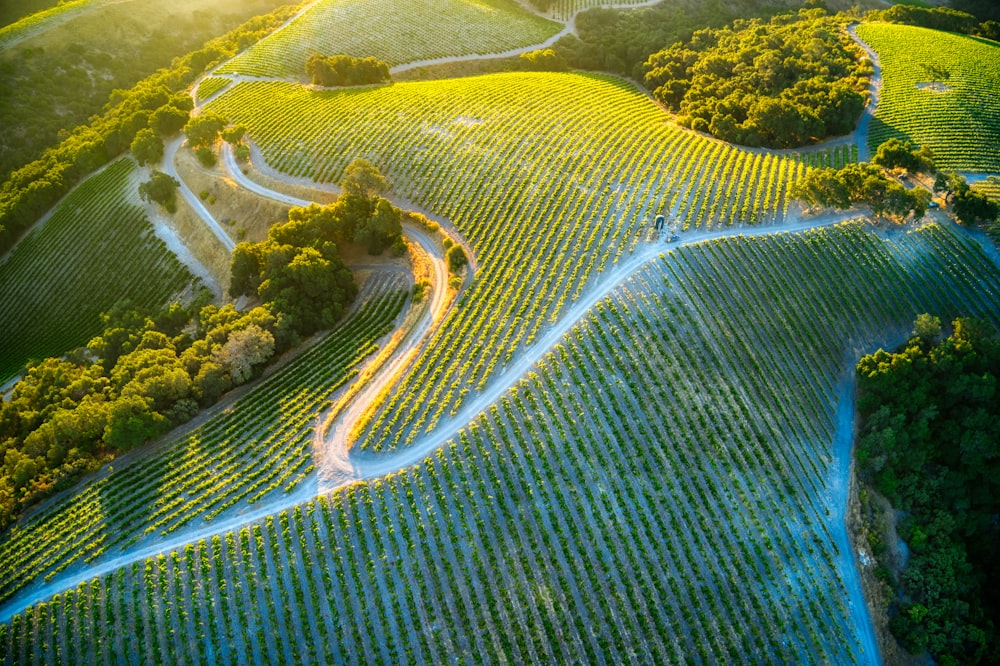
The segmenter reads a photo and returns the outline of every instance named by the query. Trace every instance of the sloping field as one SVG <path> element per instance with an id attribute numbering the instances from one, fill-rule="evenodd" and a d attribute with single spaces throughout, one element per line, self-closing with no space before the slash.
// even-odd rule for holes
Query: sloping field
<path id="1" fill-rule="evenodd" d="M 614 78 L 573 74 L 522 73 L 395 85 L 363 90 L 315 91 L 284 82 L 251 82 L 237 85 L 208 106 L 245 126 L 270 165 L 290 175 L 336 182 L 351 159 L 366 156 L 388 176 L 395 192 L 451 220 L 472 245 L 479 265 L 476 281 L 368 431 L 365 447 L 387 449 L 411 442 L 416 435 L 455 414 L 467 396 L 482 390 L 520 348 L 529 344 L 576 299 L 593 277 L 616 263 L 646 236 L 655 213 L 668 213 L 687 230 L 784 220 L 788 185 L 807 168 L 796 159 L 745 151 L 677 129 L 660 108 L 630 85 Z"/>
<path id="2" fill-rule="evenodd" d="M 249 49 L 219 69 L 217 73 L 284 78 L 305 79 L 305 62 L 314 52 L 326 55 L 345 54 L 357 57 L 374 56 L 392 66 L 413 61 L 471 54 L 497 53 L 542 42 L 559 31 L 559 25 L 528 12 L 512 0 L 322 0 L 284 28 Z"/>
<path id="3" fill-rule="evenodd" d="M 577 12 L 596 7 L 605 7 L 612 6 L 616 8 L 625 8 L 651 4 L 650 0 L 617 0 L 613 2 L 608 2 L 605 0 L 551 0 L 545 13 L 558 20 L 568 20 Z"/>
<path id="4" fill-rule="evenodd" d="M 123 550 L 155 546 L 161 537 L 167 537 L 184 527 L 198 528 L 238 511 L 245 513 L 274 496 L 301 491 L 303 499 L 315 495 L 316 484 L 299 485 L 312 475 L 312 430 L 317 416 L 338 389 L 355 377 L 362 361 L 377 349 L 376 341 L 393 330 L 405 297 L 405 279 L 390 273 L 367 287 L 361 297 L 371 300 L 316 345 L 296 356 L 292 362 L 231 406 L 192 431 L 177 438 L 131 464 L 115 460 L 116 470 L 8 531 L 0 542 L 0 602 L 6 601 L 29 585 L 40 584 L 63 572 L 71 574 L 87 565 L 99 565 L 120 555 Z"/>
<path id="5" fill-rule="evenodd" d="M 872 154 L 882 142 L 894 137 L 932 148 L 938 168 L 968 171 L 1000 172 L 1000 45 L 986 40 L 911 26 L 875 23 L 858 25 L 856 33 L 878 53 L 882 69 L 882 87 L 876 113 L 870 128 L 869 143 Z"/>
<path id="6" fill-rule="evenodd" d="M 200 283 L 154 233 L 153 227 L 140 207 L 131 202 L 135 197 L 129 178 L 135 167 L 131 160 L 120 160 L 76 188 L 55 210 L 43 226 L 24 238 L 0 264 L 0 383 L 14 375 L 29 360 L 61 355 L 85 343 L 103 330 L 99 315 L 126 299 L 141 309 L 155 310 L 184 291 Z"/>
<path id="7" fill-rule="evenodd" d="M 852 610 L 864 614 L 844 585 L 852 557 L 840 542 L 850 441 L 850 409 L 841 382 L 860 353 L 898 337 L 917 312 L 981 314 L 1000 322 L 1000 273 L 977 246 L 936 225 L 882 239 L 854 223 L 802 234 L 730 239 L 686 247 L 653 262 L 594 310 L 532 373 L 430 460 L 384 479 L 352 485 L 273 517 L 93 579 L 0 625 L 0 660 L 4 663 L 243 662 L 249 654 L 262 663 L 570 663 L 857 663 L 871 660 Z"/>

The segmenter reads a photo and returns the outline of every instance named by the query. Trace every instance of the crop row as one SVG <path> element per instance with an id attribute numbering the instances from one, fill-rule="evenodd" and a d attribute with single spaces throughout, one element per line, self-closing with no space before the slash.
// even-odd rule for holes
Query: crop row
<path id="1" fill-rule="evenodd" d="M 625 8 L 648 3 L 648 0 L 617 0 L 613 2 L 609 2 L 606 0 L 553 0 L 544 14 L 556 20 L 563 21 L 567 21 L 578 12 L 591 8 L 612 6 L 616 8 Z"/>
<path id="2" fill-rule="evenodd" d="M 946 169 L 1000 172 L 1000 79 L 1000 45 L 972 37 L 911 26 L 886 24 L 863 24 L 857 28 L 858 35 L 878 53 L 881 64 L 883 81 L 875 117 L 870 128 L 869 144 L 873 153 L 882 142 L 893 137 L 902 138 L 932 149 L 938 167 Z"/>
<path id="3" fill-rule="evenodd" d="M 858 161 L 858 146 L 854 143 L 850 143 L 796 153 L 798 159 L 808 167 L 819 168 L 825 167 L 838 169 Z"/>
<path id="4" fill-rule="evenodd" d="M 976 245 L 936 225 L 884 241 L 855 223 L 805 234 L 730 239 L 680 249 L 655 261 L 606 299 L 513 389 L 425 462 L 380 480 L 355 484 L 261 521 L 91 581 L 0 626 L 0 663 L 168 662 L 261 663 L 597 663 L 627 658 L 640 663 L 856 663 L 870 658 L 863 654 L 842 578 L 842 555 L 831 536 L 839 510 L 830 504 L 837 384 L 854 355 L 906 329 L 916 312 L 980 314 L 1000 322 L 1000 271 Z"/>
<path id="5" fill-rule="evenodd" d="M 304 78 L 306 61 L 313 53 L 350 55 L 357 57 L 374 56 L 392 66 L 419 60 L 474 54 L 498 53 L 543 42 L 558 31 L 559 25 L 527 12 L 513 0 L 320 0 L 282 29 L 256 44 L 218 69 L 218 73 L 296 79 Z"/>
<path id="6" fill-rule="evenodd" d="M 271 165 L 289 174 L 328 181 L 339 179 L 343 168 L 355 157 L 367 157 L 387 174 L 395 192 L 453 221 L 472 246 L 479 266 L 475 283 L 364 434 L 364 446 L 381 450 L 403 445 L 457 412 L 468 396 L 482 390 L 524 345 L 528 345 L 580 295 L 594 277 L 633 250 L 646 235 L 655 215 L 663 212 L 684 229 L 780 222 L 788 206 L 787 188 L 807 168 L 799 160 L 742 150 L 670 126 L 662 111 L 630 85 L 609 77 L 535 73 L 404 84 L 361 91 L 314 91 L 283 82 L 240 83 L 208 106 L 245 125 Z"/>
<path id="7" fill-rule="evenodd" d="M 56 207 L 49 219 L 27 236 L 0 263 L 0 382 L 16 373 L 27 360 L 59 355 L 83 344 L 103 330 L 100 315 L 121 301 L 129 301 L 135 306 L 153 311 L 199 283 L 157 236 L 141 208 L 133 203 L 134 191 L 130 193 L 130 177 L 136 167 L 131 160 L 119 160 L 84 182 Z"/>
<path id="8" fill-rule="evenodd" d="M 80 567 L 172 533 L 187 525 L 204 525 L 230 510 L 245 508 L 274 495 L 291 492 L 312 473 L 312 425 L 322 409 L 330 404 L 331 396 L 357 373 L 358 365 L 376 349 L 376 341 L 389 332 L 405 298 L 398 279 L 383 278 L 373 297 L 352 317 L 317 344 L 297 355 L 294 360 L 238 401 L 195 429 L 171 440 L 140 460 L 135 460 L 87 486 L 67 500 L 58 503 L 24 525 L 11 529 L 0 544 L 0 599 L 8 600 L 22 588 L 43 577 L 48 582 L 70 567 Z"/>

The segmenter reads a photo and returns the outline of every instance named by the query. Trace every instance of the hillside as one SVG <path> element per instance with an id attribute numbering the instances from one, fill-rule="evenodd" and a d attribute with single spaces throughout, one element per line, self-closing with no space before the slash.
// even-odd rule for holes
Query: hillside
<path id="1" fill-rule="evenodd" d="M 881 142 L 894 137 L 911 141 L 917 145 L 931 147 L 939 169 L 1000 173 L 1000 54 L 1000 44 L 969 36 L 946 33 L 913 26 L 886 24 L 864 24 L 857 28 L 858 35 L 877 52 L 883 73 L 883 83 L 877 111 L 870 130 L 869 145 L 873 152 Z"/>
<path id="2" fill-rule="evenodd" d="M 807 149 L 742 148 L 685 127 L 636 82 L 599 71 L 526 71 L 559 56 L 519 57 L 576 31 L 568 18 L 598 2 L 483 0 L 318 0 L 287 24 L 216 68 L 174 63 L 190 87 L 167 104 L 196 105 L 187 133 L 163 133 L 164 157 L 140 168 L 128 156 L 87 177 L 0 265 L 0 302 L 11 359 L 63 352 L 86 341 L 85 320 L 125 299 L 134 284 L 151 309 L 198 287 L 191 247 L 206 243 L 233 252 L 237 303 L 271 328 L 253 330 L 223 298 L 163 333 L 108 332 L 141 353 L 89 401 L 127 400 L 131 376 L 168 391 L 175 383 L 143 360 L 169 356 L 184 376 L 222 397 L 173 431 L 123 453 L 72 488 L 33 506 L 0 535 L 0 664 L 517 663 L 797 663 L 878 664 L 893 654 L 887 612 L 865 593 L 881 573 L 856 523 L 855 366 L 864 355 L 899 344 L 921 312 L 1000 323 L 1000 253 L 983 233 L 956 224 L 946 196 L 924 214 L 880 217 L 877 205 L 812 211 L 791 198 L 803 176 L 864 159 L 888 130 L 933 144 L 946 167 L 981 171 L 973 187 L 992 194 L 1000 165 L 970 137 L 999 135 L 1000 115 L 972 100 L 994 82 L 991 44 L 942 33 L 860 22 L 856 33 L 879 53 L 870 101 L 855 132 Z M 83 388 L 33 379 L 20 385 L 33 399 L 4 403 L 3 481 L 24 479 L 75 438 L 54 426 L 38 435 L 27 426 L 70 405 Z M 416 80 L 337 88 L 308 84 L 303 63 L 315 53 L 379 58 L 395 68 L 424 67 Z M 907 41 L 956 51 L 925 71 L 954 85 L 955 113 L 899 94 L 917 64 L 904 56 Z M 356 298 L 330 330 L 302 340 L 282 308 L 306 300 L 329 305 L 328 268 Z M 256 359 L 253 342 L 280 337 L 290 350 L 234 391 L 233 358 Z M 152 168 L 177 179 L 177 215 L 137 197 Z M 395 253 L 367 254 L 368 232 L 383 227 L 395 234 Z M 879 173 L 864 184 L 920 189 L 934 180 Z M 103 341 L 62 364 L 82 377 L 108 345 Z M 742 0 L 706 4 L 735 12 Z M 813 27 L 838 31 L 844 16 Z"/>

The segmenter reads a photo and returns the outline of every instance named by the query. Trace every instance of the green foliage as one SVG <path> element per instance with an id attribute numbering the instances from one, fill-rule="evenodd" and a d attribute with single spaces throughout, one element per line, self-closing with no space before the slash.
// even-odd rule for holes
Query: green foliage
<path id="1" fill-rule="evenodd" d="M 531 51 L 526 53 L 522 53 L 519 57 L 524 69 L 534 71 L 568 71 L 568 66 L 563 57 L 550 48 Z"/>
<path id="2" fill-rule="evenodd" d="M 130 149 L 137 162 L 141 165 L 152 164 L 156 164 L 163 158 L 164 150 L 164 145 L 162 140 L 158 134 L 151 129 L 146 128 L 141 130 L 137 133 L 130 146 Z"/>
<path id="3" fill-rule="evenodd" d="M 992 198 L 985 192 L 974 190 L 970 187 L 963 176 L 953 171 L 938 173 L 934 186 L 935 192 L 944 192 L 952 207 L 952 211 L 960 223 L 970 225 L 982 222 L 993 222 L 1000 218 L 1000 202 Z"/>
<path id="4" fill-rule="evenodd" d="M 679 42 L 650 56 L 644 66 L 644 82 L 657 99 L 678 115 L 678 122 L 736 144 L 782 148 L 805 145 L 826 137 L 851 133 L 864 107 L 868 73 L 856 45 L 843 30 L 844 18 L 827 16 L 822 9 L 802 10 L 795 14 L 783 14 L 766 21 L 757 19 L 737 21 L 727 28 L 698 30 L 687 42 Z"/>
<path id="5" fill-rule="evenodd" d="M 350 86 L 382 83 L 391 80 L 388 65 L 374 57 L 357 58 L 342 54 L 327 56 L 323 56 L 317 53 L 312 55 L 306 62 L 305 71 L 314 85 L 327 86 Z"/>
<path id="6" fill-rule="evenodd" d="M 206 67 L 216 64 L 283 23 L 294 10 L 286 7 L 270 14 L 252 19 L 226 35 L 211 41 L 203 48 L 174 61 L 169 68 L 159 70 L 126 90 L 113 90 L 102 115 L 94 115 L 94 108 L 88 107 L 80 122 L 90 119 L 89 124 L 76 126 L 56 147 L 46 150 L 41 157 L 12 172 L 0 186 L 0 253 L 9 249 L 22 233 L 84 177 L 128 149 L 136 134 L 154 120 L 157 109 L 166 106 L 188 111 L 193 103 L 184 90 Z M 38 90 L 12 84 L 1 86 L 27 96 L 22 104 L 11 104 L 6 107 L 25 109 L 34 121 L 40 108 L 55 108 L 57 114 L 64 106 L 60 104 L 45 105 L 38 102 Z M 73 97 L 78 97 L 76 86 L 80 80 L 90 80 L 91 70 L 71 73 L 66 88 Z M 0 122 L 0 127 L 19 133 L 22 124 Z M 47 76 L 44 85 L 47 89 L 61 89 Z M 68 60 L 59 58 L 56 68 L 64 68 Z M 65 129 L 66 120 L 58 118 L 58 129 Z M 106 60 L 107 54 L 101 50 L 100 57 Z"/>
<path id="7" fill-rule="evenodd" d="M 878 53 L 883 79 L 878 103 L 869 131 L 869 148 L 873 152 L 890 138 L 896 138 L 932 151 L 937 168 L 970 171 L 1000 172 L 1000 152 L 995 149 L 1000 143 L 1000 79 L 995 74 L 1000 68 L 1000 45 L 964 35 L 946 33 L 925 28 L 881 23 L 865 23 L 857 27 L 857 34 Z"/>
<path id="8" fill-rule="evenodd" d="M 468 259 L 461 245 L 455 244 L 448 249 L 446 258 L 448 263 L 449 271 L 452 273 L 457 273 L 467 265 Z"/>
<path id="9" fill-rule="evenodd" d="M 857 204 L 869 206 L 875 216 L 886 216 L 893 219 L 902 220 L 912 213 L 918 219 L 923 217 L 932 198 L 930 192 L 920 187 L 909 189 L 888 178 L 882 168 L 868 163 L 848 164 L 840 169 L 824 168 L 810 170 L 805 176 L 794 184 L 791 192 L 792 196 L 811 206 L 828 207 L 842 210 Z"/>
<path id="10" fill-rule="evenodd" d="M 875 165 L 890 170 L 900 168 L 912 173 L 923 172 L 934 173 L 935 169 L 932 151 L 926 147 L 917 149 L 910 141 L 902 141 L 896 138 L 892 138 L 880 145 L 871 161 Z"/>
<path id="11" fill-rule="evenodd" d="M 171 104 L 156 109 L 150 116 L 149 125 L 155 132 L 164 137 L 171 136 L 182 130 L 189 118 L 190 109 L 183 106 L 179 106 Z"/>
<path id="12" fill-rule="evenodd" d="M 971 14 L 949 7 L 922 7 L 902 4 L 898 4 L 885 10 L 871 12 L 867 17 L 872 20 L 916 26 L 943 31 L 970 34 L 976 30 L 979 25 L 978 19 Z"/>
<path id="13" fill-rule="evenodd" d="M 189 119 L 183 129 L 189 144 L 193 148 L 209 146 L 215 143 L 223 129 L 229 124 L 226 118 L 216 113 L 207 111 Z"/>
<path id="14" fill-rule="evenodd" d="M 176 212 L 176 190 L 180 183 L 168 174 L 154 170 L 150 180 L 139 185 L 139 193 L 143 200 L 158 203 L 171 213 Z"/>
<path id="15" fill-rule="evenodd" d="M 899 528 L 912 553 L 898 587 L 890 628 L 912 653 L 928 650 L 938 663 L 994 663 L 1000 651 L 996 630 L 1000 617 L 996 603 L 1000 580 L 1000 543 L 995 526 L 1000 499 L 1000 402 L 997 398 L 1000 375 L 1000 341 L 990 325 L 976 319 L 956 318 L 951 336 L 939 341 L 940 319 L 922 314 L 915 323 L 913 338 L 895 353 L 881 351 L 863 358 L 857 368 L 859 394 L 858 407 L 863 418 L 857 452 L 864 477 L 908 515 Z"/>
<path id="16" fill-rule="evenodd" d="M 421 60 L 478 53 L 498 53 L 542 42 L 557 32 L 561 26 L 531 13 L 514 0 L 396 0 L 389 6 L 382 0 L 324 0 L 314 4 L 286 27 L 250 48 L 220 68 L 217 73 L 286 78 L 303 76 L 308 60 L 316 53 L 339 53 L 357 58 L 374 57 L 390 66 Z"/>

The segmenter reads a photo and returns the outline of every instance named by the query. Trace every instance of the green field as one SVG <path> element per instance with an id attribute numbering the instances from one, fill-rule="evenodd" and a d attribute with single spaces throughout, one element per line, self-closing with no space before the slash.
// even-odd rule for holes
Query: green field
<path id="1" fill-rule="evenodd" d="M 524 73 L 392 85 L 367 90 L 315 91 L 291 83 L 253 82 L 237 85 L 208 106 L 245 126 L 269 163 L 285 173 L 325 181 L 338 181 L 344 167 L 356 157 L 367 157 L 389 177 L 395 192 L 449 219 L 470 242 L 481 268 L 474 285 L 369 429 L 364 446 L 382 450 L 405 444 L 455 413 L 467 398 L 479 391 L 574 300 L 592 280 L 637 247 L 658 212 L 670 213 L 684 229 L 701 230 L 745 224 L 773 223 L 785 218 L 787 186 L 806 168 L 799 160 L 745 151 L 677 129 L 645 95 L 618 79 L 593 75 Z"/>
<path id="2" fill-rule="evenodd" d="M 270 662 L 431 663 L 593 663 L 627 654 L 638 663 L 867 663 L 841 580 L 846 555 L 833 540 L 844 507 L 828 494 L 847 453 L 834 448 L 843 379 L 858 354 L 906 333 L 915 312 L 976 313 L 1000 322 L 1000 272 L 976 245 L 937 225 L 883 239 L 854 223 L 803 234 L 729 239 L 687 247 L 654 261 L 592 311 L 532 372 L 427 462 L 384 479 L 353 485 L 299 507 L 81 584 L 0 627 L 0 661 L 21 663 L 31 654 L 41 663 L 187 662 L 239 663 L 249 653 Z"/>
<path id="3" fill-rule="evenodd" d="M 58 356 L 86 343 L 104 329 L 99 315 L 125 299 L 143 310 L 154 311 L 183 294 L 189 299 L 200 283 L 156 235 L 140 205 L 131 176 L 136 165 L 129 159 L 116 162 L 75 189 L 55 210 L 41 227 L 23 239 L 0 264 L 0 383 L 17 373 L 28 360 Z"/>
<path id="4" fill-rule="evenodd" d="M 869 145 L 872 155 L 882 142 L 894 137 L 912 141 L 919 146 L 932 148 L 938 168 L 966 171 L 1000 172 L 1000 45 L 986 40 L 910 26 L 885 24 L 861 24 L 856 31 L 879 55 L 883 80 L 875 117 L 870 128 Z"/>
<path id="5" fill-rule="evenodd" d="M 217 73 L 300 79 L 305 80 L 305 62 L 314 52 L 326 55 L 345 54 L 358 57 L 375 56 L 392 66 L 413 61 L 479 53 L 497 53 L 541 42 L 558 32 L 559 25 L 529 13 L 512 0 L 321 0 L 286 27 L 254 46 L 219 69 Z"/>

